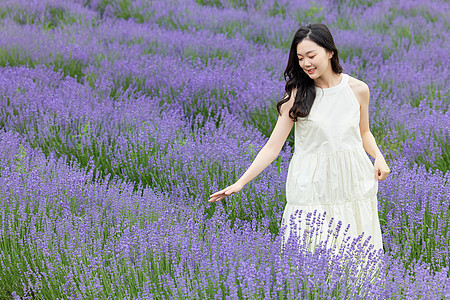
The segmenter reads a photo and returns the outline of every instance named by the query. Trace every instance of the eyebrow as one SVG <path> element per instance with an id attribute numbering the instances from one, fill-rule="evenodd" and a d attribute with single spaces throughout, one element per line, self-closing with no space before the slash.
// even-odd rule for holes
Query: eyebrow
<path id="1" fill-rule="evenodd" d="M 308 54 L 308 53 L 316 51 L 317 50 L 311 50 L 305 53 Z M 297 55 L 302 55 L 299 53 L 297 53 Z"/>

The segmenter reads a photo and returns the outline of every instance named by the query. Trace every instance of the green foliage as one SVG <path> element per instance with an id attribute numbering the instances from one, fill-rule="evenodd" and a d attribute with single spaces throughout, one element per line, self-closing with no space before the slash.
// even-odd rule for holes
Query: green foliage
<path id="1" fill-rule="evenodd" d="M 315 3 L 312 1 L 310 1 L 310 8 L 306 10 L 298 10 L 296 13 L 296 20 L 299 24 L 303 24 L 317 22 L 321 22 L 324 20 L 324 16 L 322 12 L 323 8 L 324 7 L 317 7 Z"/>
<path id="2" fill-rule="evenodd" d="M 229 37 L 234 37 L 236 34 L 236 32 L 241 32 L 241 29 L 248 25 L 248 23 L 244 21 L 245 22 L 236 21 L 232 21 L 228 23 L 226 23 L 216 29 L 215 32 L 219 33 L 223 33 L 227 35 Z"/>
<path id="3" fill-rule="evenodd" d="M 444 92 L 442 88 L 437 86 L 432 82 L 426 88 L 428 94 L 416 94 L 415 97 L 409 97 L 409 104 L 413 107 L 419 107 L 420 103 L 424 103 L 431 109 L 442 112 L 444 115 L 448 110 L 448 105 L 447 100 L 449 97 L 449 92 Z"/>
<path id="4" fill-rule="evenodd" d="M 223 6 L 220 0 L 195 0 L 197 4 L 205 6 L 212 6 L 220 8 L 224 7 Z"/>
<path id="5" fill-rule="evenodd" d="M 90 198 L 81 199 L 71 196 L 65 190 L 54 195 L 45 194 L 40 196 L 46 198 L 46 205 L 42 207 L 42 202 L 35 200 L 36 193 L 0 195 L 5 199 L 2 211 L 9 221 L 8 231 L 15 234 L 0 233 L 0 254 L 3 262 L 0 266 L 0 298 L 5 299 L 12 299 L 10 295 L 13 291 L 22 296 L 28 296 L 34 299 L 49 299 L 64 298 L 65 293 L 61 288 L 62 284 L 67 283 L 66 276 L 68 275 L 67 266 L 72 266 L 79 276 L 73 276 L 74 284 L 73 288 L 77 289 L 77 284 L 87 284 L 81 281 L 88 273 L 82 266 L 89 266 L 93 275 L 98 277 L 105 294 L 112 293 L 111 286 L 122 280 L 116 276 L 122 276 L 132 284 L 131 288 L 117 286 L 116 293 L 117 297 L 123 297 L 124 289 L 137 295 L 138 288 L 144 284 L 142 276 L 136 276 L 138 269 L 147 271 L 152 282 L 158 283 L 158 272 L 164 270 L 173 272 L 172 261 L 163 255 L 154 255 L 149 252 L 142 255 L 143 261 L 139 265 L 108 251 L 103 252 L 113 240 L 120 239 L 125 233 L 130 228 L 136 225 L 140 228 L 144 228 L 150 223 L 157 221 L 159 217 L 159 212 L 150 210 L 145 204 L 138 204 L 134 209 L 126 206 L 119 211 L 113 211 L 107 198 L 96 204 L 89 203 Z M 80 226 L 86 227 L 90 233 L 86 233 L 95 238 L 99 243 L 95 245 L 84 241 L 82 236 L 57 235 L 62 225 L 75 227 Z M 68 201 L 73 220 L 68 224 L 63 221 L 65 205 L 53 205 L 55 203 Z M 44 273 L 55 275 L 40 286 L 39 291 L 32 288 Z M 31 290 L 24 294 L 21 280 L 25 274 L 29 274 L 28 283 L 32 285 Z M 92 265 L 92 255 L 99 255 L 98 259 L 105 263 L 100 267 Z M 120 269 L 115 272 L 108 271 L 112 261 L 116 262 Z M 102 214 L 91 217 L 89 209 L 98 209 Z M 48 241 L 45 251 L 40 238 L 45 234 Z M 71 249 L 79 249 L 79 255 L 75 256 L 71 255 Z M 86 285 L 88 289 L 96 290 L 92 281 Z M 130 212 L 145 210 L 145 214 L 138 214 Z M 37 231 L 31 233 L 31 226 Z M 48 236 L 49 231 L 55 234 Z M 55 252 L 58 255 L 48 255 Z M 98 250 L 103 251 L 100 256 Z M 45 181 L 48 176 L 43 176 Z"/>
<path id="6" fill-rule="evenodd" d="M 389 7 L 386 13 L 382 16 L 382 20 L 377 23 L 373 23 L 367 26 L 367 29 L 370 29 L 380 34 L 384 35 L 388 35 L 392 37 L 392 43 L 394 47 L 390 50 L 399 49 L 400 41 L 404 40 L 408 41 L 417 45 L 421 45 L 425 44 L 430 41 L 430 35 L 424 32 L 411 32 L 411 27 L 406 25 L 394 25 L 394 21 L 397 17 L 402 16 L 408 18 L 412 17 L 408 10 L 400 9 L 393 7 Z M 430 13 L 425 11 L 422 15 L 430 17 Z"/>
<path id="7" fill-rule="evenodd" d="M 95 167 L 94 178 L 100 179 L 108 177 L 112 180 L 119 179 L 134 183 L 136 189 L 150 187 L 154 190 L 169 191 L 181 181 L 194 188 L 186 190 L 186 199 L 196 198 L 199 189 L 204 190 L 211 186 L 214 179 L 220 179 L 217 183 L 223 186 L 236 181 L 243 171 L 224 166 L 222 162 L 203 159 L 198 162 L 187 163 L 172 159 L 172 154 L 183 150 L 188 140 L 188 136 L 195 138 L 192 132 L 187 136 L 180 132 L 172 141 L 162 144 L 150 136 L 147 140 L 137 143 L 129 142 L 124 146 L 118 148 L 118 139 L 132 141 L 137 127 L 128 124 L 121 127 L 119 135 L 115 134 L 106 140 L 99 138 L 104 135 L 100 124 L 79 120 L 77 130 L 57 125 L 49 125 L 49 132 L 45 137 L 35 133 L 34 140 L 29 140 L 30 146 L 39 148 L 47 155 L 53 153 L 58 157 L 63 156 L 67 158 L 67 162 L 77 161 L 82 168 L 86 167 L 89 172 L 92 160 Z M 271 223 L 270 229 L 273 234 L 278 232 L 277 216 L 273 212 L 280 210 L 264 206 L 262 201 L 255 205 L 248 201 L 244 202 L 240 197 L 230 202 L 224 201 L 226 215 L 233 223 L 238 219 L 251 221 L 255 216 L 260 222 L 266 217 L 270 217 Z M 16 156 L 18 171 L 26 175 L 26 171 L 22 167 L 26 162 L 27 156 L 23 146 Z M 258 198 L 256 190 L 251 184 L 244 192 L 248 199 Z M 31 130 L 36 130 L 31 120 L 20 126 L 20 132 L 25 133 Z M 200 203 L 206 210 L 209 217 L 214 214 L 215 206 L 208 203 Z M 280 201 L 272 202 L 276 205 L 281 205 L 284 200 L 283 191 L 278 191 L 276 196 Z M 206 107 L 202 112 L 197 110 L 198 114 L 205 113 L 205 118 L 216 118 L 220 124 L 220 116 L 206 115 Z M 200 171 L 204 176 L 201 182 L 190 174 L 196 174 Z M 176 178 L 167 175 L 168 170 L 174 170 L 180 176 Z M 228 94 L 217 90 L 212 93 L 217 97 L 222 97 Z M 280 158 L 275 162 L 279 175 L 281 172 L 281 162 Z M 256 149 L 251 148 L 249 155 L 254 158 Z M 202 126 L 204 120 L 198 120 L 195 127 Z M 161 129 L 151 127 L 153 131 Z M 149 161 L 154 161 L 150 166 Z"/>
<path id="8" fill-rule="evenodd" d="M 83 69 L 85 68 L 86 64 L 78 59 L 64 58 L 60 53 L 55 53 L 53 61 L 48 62 L 48 66 L 53 66 L 54 71 L 58 71 L 61 70 L 65 76 L 75 77 L 79 83 L 83 83 L 84 81 L 83 77 L 85 76 Z M 7 50 L 0 48 L 0 66 L 5 67 L 8 65 L 11 67 L 26 65 L 31 68 L 36 66 L 44 62 L 34 60 L 28 57 L 26 53 L 15 48 Z"/>
<path id="9" fill-rule="evenodd" d="M 405 129 L 404 125 L 398 123 L 394 125 L 389 129 L 389 125 L 381 122 L 372 124 L 370 129 L 376 141 L 378 146 L 384 154 L 386 161 L 393 159 L 393 154 L 397 155 L 401 153 L 403 147 L 403 143 L 411 139 L 413 139 L 416 137 L 409 130 Z M 395 136 L 395 138 L 391 138 L 390 135 Z"/>
<path id="10" fill-rule="evenodd" d="M 86 65 L 85 63 L 78 59 L 74 59 L 68 58 L 70 59 L 64 59 L 64 58 L 61 54 L 57 53 L 55 56 L 54 61 L 49 63 L 49 65 L 53 65 L 55 71 L 57 71 L 61 70 L 65 76 L 70 76 L 76 78 L 78 83 L 84 83 L 84 79 L 85 75 L 83 71 L 83 70 Z"/>
<path id="11" fill-rule="evenodd" d="M 276 109 L 276 102 L 272 101 L 270 106 L 259 108 L 261 109 L 256 109 L 248 114 L 249 115 L 244 116 L 244 126 L 251 126 L 256 129 L 263 134 L 266 138 L 270 138 L 270 137 L 278 119 L 278 113 Z M 292 150 L 294 147 L 294 132 L 295 124 L 291 130 L 290 134 L 288 135 L 287 142 Z"/>
<path id="12" fill-rule="evenodd" d="M 131 6 L 131 1 L 129 0 L 122 0 L 118 2 L 118 3 L 120 10 L 116 13 L 115 17 L 120 18 L 127 20 L 135 16 L 134 15 L 130 10 Z"/>
<path id="13" fill-rule="evenodd" d="M 232 8 L 236 9 L 238 8 L 242 8 L 247 9 L 248 7 L 248 5 L 247 0 L 228 0 L 228 3 L 230 3 L 232 7 Z"/>
<path id="14" fill-rule="evenodd" d="M 270 14 L 268 15 L 273 17 L 274 16 L 281 15 L 284 20 L 286 17 L 286 7 L 280 4 L 279 4 L 277 0 L 275 0 L 275 1 L 271 9 L 267 12 Z"/>
<path id="15" fill-rule="evenodd" d="M 433 213 L 429 203 L 426 204 L 423 215 L 417 220 L 407 218 L 409 213 L 401 211 L 395 211 L 396 214 L 402 217 L 401 223 L 402 225 L 400 229 L 394 229 L 385 220 L 391 218 L 386 214 L 395 214 L 392 205 L 386 201 L 382 201 L 380 213 L 384 217 L 380 217 L 380 222 L 387 230 L 389 235 L 394 241 L 396 249 L 387 248 L 386 251 L 394 258 L 404 257 L 404 268 L 414 274 L 414 270 L 410 267 L 414 266 L 414 262 L 421 261 L 427 263 L 431 266 L 432 272 L 439 271 L 449 266 L 448 262 L 440 255 L 435 255 L 447 246 L 435 242 L 443 239 L 434 235 L 438 234 L 445 237 L 450 231 L 449 223 L 445 222 L 441 230 L 438 230 L 438 225 L 443 223 L 439 220 L 450 220 L 450 208 L 440 210 Z M 415 201 L 416 205 L 415 209 L 422 211 L 422 203 Z M 412 239 L 406 239 L 407 236 L 412 236 Z"/>
<path id="16" fill-rule="evenodd" d="M 336 21 L 336 25 L 339 29 L 346 30 L 353 30 L 358 28 L 354 23 L 352 19 L 344 17 L 337 17 Z"/>
<path id="17" fill-rule="evenodd" d="M 383 61 L 386 61 L 392 54 L 393 52 L 394 54 L 394 49 L 387 47 L 389 46 L 384 45 L 382 51 L 382 55 Z"/>
<path id="18" fill-rule="evenodd" d="M 72 129 L 53 125 L 49 126 L 49 135 L 45 138 L 36 131 L 30 145 L 41 148 L 46 154 L 54 153 L 58 156 L 67 156 L 68 162 L 78 161 L 82 167 L 89 166 L 92 158 L 96 169 L 94 177 L 104 179 L 111 175 L 110 180 L 119 179 L 133 182 L 136 187 L 150 187 L 155 190 L 173 191 L 173 186 L 186 185 L 186 199 L 197 199 L 199 190 L 208 194 L 213 181 L 219 186 L 228 186 L 237 180 L 245 170 L 203 157 L 194 162 L 183 162 L 172 158 L 187 148 L 192 141 L 200 142 L 202 137 L 194 135 L 195 128 L 202 127 L 207 120 L 215 120 L 217 129 L 221 123 L 220 111 L 227 109 L 232 98 L 237 97 L 236 91 L 223 89 L 200 90 L 181 103 L 184 118 L 191 121 L 191 132 L 181 133 L 169 142 L 163 143 L 157 140 L 150 134 L 146 140 L 139 143 L 133 142 L 138 124 L 123 124 L 119 126 L 120 138 L 126 141 L 126 147 L 119 148 L 119 137 L 112 135 L 106 140 L 100 138 L 104 132 L 101 124 L 86 120 L 78 120 L 78 128 Z M 450 218 L 450 209 L 433 213 L 428 205 L 424 211 L 422 227 L 404 215 L 402 231 L 398 233 L 389 226 L 389 221 L 393 203 L 381 198 L 380 223 L 394 239 L 400 250 L 396 253 L 390 252 L 398 257 L 405 257 L 405 266 L 414 265 L 413 261 L 418 258 L 430 264 L 435 271 L 448 266 L 448 262 L 435 254 L 445 246 L 436 244 L 439 220 Z M 259 177 L 240 193 L 222 200 L 226 216 L 235 224 L 236 220 L 256 221 L 261 230 L 267 230 L 277 236 L 279 228 L 275 212 L 279 212 L 285 203 L 285 192 L 282 188 L 270 194 L 271 200 L 267 208 L 264 199 L 269 196 L 261 192 Z M 27 272 L 26 265 L 33 261 L 32 267 L 46 271 L 45 260 L 49 259 L 54 263 L 54 258 L 44 254 L 35 246 L 24 226 L 20 227 L 18 207 L 6 206 L 2 208 L 5 213 L 14 212 L 17 217 L 12 224 L 12 229 L 18 232 L 20 239 L 16 240 L 4 233 L 0 235 L 0 249 L 9 253 L 17 253 L 6 260 L 5 266 L 11 266 L 7 280 L 0 280 L 0 298 L 8 298 L 11 292 L 21 290 L 20 278 Z M 394 47 L 381 50 L 384 61 L 400 46 L 399 40 L 406 40 L 416 44 L 425 44 L 429 38 L 426 33 L 418 32 L 407 26 L 392 26 L 398 16 L 421 16 L 431 23 L 441 20 L 440 16 L 431 14 L 425 7 L 406 9 L 390 7 L 379 23 L 367 25 L 367 29 L 392 36 Z M 401 124 L 388 124 L 382 117 L 384 107 L 378 107 L 370 130 L 389 161 L 393 155 L 402 153 L 402 146 L 406 141 L 418 138 Z M 47 31 L 77 22 L 77 18 L 61 8 L 47 6 L 48 15 L 43 19 L 37 15 L 27 14 L 24 9 L 8 10 L 0 9 L 0 18 L 11 17 L 16 23 L 40 25 Z M 258 32 L 249 30 L 253 25 L 248 21 L 233 21 L 209 29 L 214 32 L 227 34 L 230 38 L 240 32 L 248 41 L 282 49 L 289 49 L 291 38 L 279 36 L 271 37 L 262 30 Z M 164 95 L 160 95 L 160 89 L 146 87 L 146 79 L 129 76 L 115 81 L 110 96 L 114 101 L 123 90 L 133 88 L 148 95 L 159 95 L 161 100 L 160 106 L 174 102 L 182 91 L 168 87 Z M 264 137 L 269 138 L 277 121 L 278 116 L 274 100 L 271 105 L 249 112 L 238 112 L 243 118 L 245 126 L 257 129 Z M 134 9 L 130 0 L 101 0 L 96 9 L 103 18 L 108 5 L 112 6 L 115 17 L 142 23 L 153 18 L 156 12 Z M 48 64 L 83 83 L 95 88 L 96 74 L 84 74 L 86 63 L 71 57 L 64 57 L 57 52 Z M 433 163 L 425 158 L 432 154 L 427 152 L 411 161 L 427 168 L 448 172 L 450 165 L 449 144 L 443 132 L 429 132 L 430 139 L 434 139 L 442 152 Z M 312 2 L 309 9 L 290 12 L 287 7 L 276 1 L 268 11 L 268 16 L 285 18 L 293 12 L 298 23 L 320 22 L 324 20 L 323 8 Z M 448 92 L 443 92 L 441 87 L 429 85 L 426 93 L 406 100 L 415 108 L 424 103 L 430 108 L 447 113 Z M 142 269 L 157 282 L 157 275 L 163 272 L 172 273 L 176 259 L 165 257 L 153 257 L 150 253 L 144 258 Z M 154 21 L 164 28 L 188 31 L 192 29 L 205 29 L 202 25 L 192 24 L 185 20 L 193 13 L 187 10 L 184 15 L 169 14 Z M 189 60 L 200 60 L 207 66 L 213 59 L 230 60 L 232 53 L 215 48 L 206 52 L 189 47 L 183 50 L 182 56 Z M 43 62 L 33 60 L 17 48 L 7 50 L 0 48 L 0 66 L 11 66 L 28 65 L 32 67 Z M 127 220 L 144 228 L 146 222 L 152 222 L 158 219 L 158 212 L 148 213 L 149 218 L 133 215 L 131 209 L 123 208 L 115 222 Z M 129 41 L 118 41 L 128 46 L 147 43 L 143 54 L 168 54 L 160 41 L 145 41 L 141 36 Z M 25 179 L 28 171 L 29 155 L 22 143 L 13 160 L 16 172 Z M 128 282 L 142 284 L 142 277 L 138 276 L 127 261 L 121 261 L 118 266 Z M 37 115 L 25 120 L 12 129 L 23 135 L 36 129 Z M 351 47 L 344 45 L 340 48 L 340 57 L 344 60 L 361 56 L 367 49 Z M 84 209 L 80 209 L 80 198 L 68 198 L 71 213 L 81 220 L 88 215 Z M 108 286 L 119 280 L 105 268 L 95 271 L 103 276 L 100 284 L 109 292 Z M 357 29 L 354 20 L 338 15 L 334 27 L 344 30 Z M 379 1 L 361 0 L 339 1 L 339 6 L 368 7 Z M 61 297 L 57 284 L 50 281 L 50 287 L 43 290 L 41 296 L 46 299 Z M 258 152 L 256 144 L 246 144 L 245 152 L 239 154 L 253 161 Z M 77 265 L 61 250 L 61 279 L 66 275 L 63 265 Z M 249 10 L 248 0 L 228 0 L 233 8 Z M 389 94 L 395 84 L 379 77 L 377 85 Z M 104 232 L 98 231 L 96 236 L 103 242 L 110 238 L 118 239 L 121 233 L 115 236 L 109 230 Z M 200 5 L 223 7 L 220 0 L 195 0 Z M 81 259 L 87 264 L 87 258 L 93 251 L 80 243 Z M 216 206 L 208 203 L 193 204 L 206 207 L 207 218 L 214 214 Z M 29 224 L 31 212 L 37 211 L 30 200 L 25 207 L 29 214 L 23 224 Z M 50 207 L 46 207 L 47 218 L 55 220 L 62 215 L 61 210 L 49 215 Z M 279 156 L 272 166 L 281 174 L 283 162 Z M 294 149 L 294 126 L 286 142 Z M 109 56 L 105 53 L 97 55 L 94 60 L 97 64 Z M 157 292 L 170 298 L 170 289 L 162 288 Z M 110 204 L 102 203 L 104 218 L 109 212 Z M 10 115 L 17 116 L 24 107 L 14 107 Z M 263 218 L 270 218 L 269 228 L 261 228 Z M 364 60 L 358 68 L 364 71 L 370 62 Z M 259 0 L 252 4 L 257 12 L 262 4 Z M 6 119 L 10 116 L 4 107 L 0 109 Z M 448 226 L 438 234 L 448 236 Z M 413 234 L 415 239 L 406 241 L 404 236 Z M 90 25 L 94 28 L 99 25 L 95 18 Z M 112 220 L 104 219 L 109 223 L 105 228 L 112 228 Z M 168 175 L 168 171 L 175 171 L 177 178 Z M 200 179 L 191 175 L 200 173 L 205 175 Z M 0 266 L 0 274 L 5 275 L 6 270 Z M 85 0 L 83 5 L 88 6 L 92 0 Z M 130 288 L 135 293 L 138 287 L 134 286 Z M 164 130 L 154 125 L 153 130 Z M 0 127 L 4 127 L 4 121 L 0 121 Z M 285 291 L 278 291 L 281 297 Z M 195 269 L 193 276 L 200 271 Z M 38 297 L 32 293 L 27 296 Z M 6 99 L 7 107 L 11 102 Z M 26 247 L 31 250 L 24 253 Z M 273 71 L 270 66 L 266 71 Z M 108 263 L 108 256 L 103 257 Z"/>
<path id="19" fill-rule="evenodd" d="M 31 67 L 35 67 L 35 62 L 21 51 L 16 48 L 12 48 L 8 50 L 6 50 L 2 48 L 0 48 L 0 66 L 5 68 L 8 64 L 11 68 L 12 67 L 23 65 L 27 65 Z"/>
<path id="20" fill-rule="evenodd" d="M 79 21 L 77 16 L 71 15 L 61 7 L 52 6 L 52 5 L 46 2 L 44 11 L 41 13 L 35 12 L 30 14 L 27 10 L 18 6 L 10 7 L 0 7 L 0 19 L 10 18 L 20 25 L 39 25 L 46 31 L 60 27 L 62 28 L 68 25 L 74 24 Z"/>
<path id="21" fill-rule="evenodd" d="M 106 8 L 108 5 L 113 3 L 113 1 L 109 0 L 102 0 L 97 4 L 98 5 L 94 8 L 99 12 L 101 20 L 104 16 L 104 15 Z M 84 4 L 84 6 L 87 6 L 91 4 L 91 0 L 86 0 Z"/>
<path id="22" fill-rule="evenodd" d="M 198 53 L 202 50 L 198 49 L 193 49 L 192 47 L 188 47 L 183 49 L 183 55 L 187 58 L 195 59 L 198 58 L 206 65 L 208 65 L 208 62 L 213 59 L 216 58 L 220 60 L 225 59 L 229 59 L 231 56 L 231 52 L 216 48 L 217 49 L 212 49 L 206 53 L 205 54 L 201 53 Z"/>
<path id="23" fill-rule="evenodd" d="M 398 38 L 402 38 L 407 40 L 411 40 L 411 35 L 410 28 L 407 26 L 398 26 L 394 28 L 395 32 L 395 37 Z"/>
<path id="24" fill-rule="evenodd" d="M 378 77 L 377 80 L 376 85 L 377 87 L 381 87 L 384 92 L 388 95 L 393 92 L 393 87 L 395 84 L 395 83 L 393 79 L 390 79 L 387 83 L 387 79 L 386 78 Z"/>
<path id="25" fill-rule="evenodd" d="M 339 58 L 345 61 L 347 61 L 353 57 L 361 57 L 363 52 L 363 49 L 358 47 L 342 45 L 338 50 L 339 52 Z M 363 64 L 362 68 L 366 67 Z"/>
<path id="26" fill-rule="evenodd" d="M 382 0 L 348 0 L 344 3 L 343 4 L 343 0 L 339 0 L 340 5 L 346 5 L 352 7 L 357 7 L 361 6 L 366 7 L 370 7 L 375 3 L 377 3 L 381 1 Z"/>
<path id="27" fill-rule="evenodd" d="M 434 141 L 439 147 L 442 151 L 442 154 L 437 157 L 433 162 L 428 162 L 430 161 L 424 158 L 432 156 L 431 150 L 425 149 L 425 153 L 415 158 L 413 161 L 419 165 L 424 165 L 427 170 L 432 169 L 437 169 L 444 173 L 450 170 L 450 149 L 449 138 L 443 134 L 442 130 L 439 131 L 430 131 L 427 136 L 428 136 L 428 142 L 432 145 L 431 140 L 434 139 Z"/>
<path id="28" fill-rule="evenodd" d="M 409 10 L 409 13 L 414 17 L 418 14 L 426 20 L 426 22 L 436 23 L 437 22 L 440 20 L 439 16 L 432 15 L 429 10 L 426 9 L 426 6 L 422 6 L 421 8 L 415 9 L 413 8 Z"/>
<path id="29" fill-rule="evenodd" d="M 182 17 L 174 14 L 171 10 L 167 15 L 162 16 L 155 20 L 156 23 L 160 26 L 170 30 L 179 29 L 183 31 L 190 32 L 193 28 L 196 30 L 200 30 L 204 29 L 203 25 L 195 23 L 187 23 L 189 22 L 184 23 Z M 185 10 L 185 15 L 189 15 L 191 13 L 187 10 Z"/>
<path id="30" fill-rule="evenodd" d="M 433 165 L 429 166 L 430 167 L 437 169 L 444 173 L 444 174 L 450 170 L 450 145 L 448 141 L 447 142 L 443 142 L 441 143 L 442 147 L 442 154 L 434 161 Z"/>
<path id="31" fill-rule="evenodd" d="M 22 175 L 24 175 L 26 171 L 27 159 L 27 152 L 23 146 L 24 145 L 20 144 L 19 149 L 19 153 L 15 155 L 14 155 L 16 163 L 16 171 Z"/>
<path id="32" fill-rule="evenodd" d="M 144 49 L 142 53 L 143 55 L 152 54 L 157 54 L 155 53 L 161 54 L 164 56 L 168 55 L 167 54 L 167 51 L 163 49 L 162 48 L 158 41 L 151 41 L 146 44 L 146 48 Z"/>
<path id="33" fill-rule="evenodd" d="M 193 93 L 181 102 L 184 118 L 187 121 L 191 120 L 191 130 L 194 131 L 194 128 L 202 128 L 207 120 L 215 120 L 216 127 L 219 128 L 222 120 L 221 111 L 228 110 L 228 105 L 231 98 L 235 98 L 237 93 L 231 89 L 223 89 L 213 88 L 209 90 L 199 90 Z M 197 120 L 192 119 L 194 116 Z"/>
<path id="34" fill-rule="evenodd" d="M 274 47 L 277 48 L 282 49 L 289 50 L 292 42 L 292 40 L 289 36 L 289 38 L 281 39 L 278 44 L 275 44 Z M 281 77 L 281 75 L 280 74 L 280 79 L 285 79 Z"/>

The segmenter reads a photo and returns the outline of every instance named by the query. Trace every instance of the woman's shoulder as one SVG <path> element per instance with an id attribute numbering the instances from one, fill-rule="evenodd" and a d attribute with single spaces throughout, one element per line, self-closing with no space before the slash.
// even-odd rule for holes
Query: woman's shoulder
<path id="1" fill-rule="evenodd" d="M 295 102 L 296 95 L 297 91 L 297 87 L 293 87 L 290 91 L 290 96 L 288 99 L 287 96 L 289 96 L 287 92 L 285 92 L 285 95 L 282 101 L 278 102 L 281 103 L 279 111 L 280 111 L 283 116 L 285 111 L 288 114 Z"/>
<path id="2" fill-rule="evenodd" d="M 360 104 L 361 104 L 367 101 L 370 95 L 370 93 L 369 86 L 363 81 L 349 75 L 348 85 L 349 85 L 355 96 Z"/>
<path id="3" fill-rule="evenodd" d="M 369 89 L 369 86 L 363 81 L 349 75 L 348 76 L 349 78 L 348 83 L 352 88 L 360 90 L 364 90 Z"/>
<path id="4" fill-rule="evenodd" d="M 362 94 L 369 93 L 369 86 L 363 81 L 349 75 L 348 75 L 349 77 L 348 84 L 355 94 Z"/>

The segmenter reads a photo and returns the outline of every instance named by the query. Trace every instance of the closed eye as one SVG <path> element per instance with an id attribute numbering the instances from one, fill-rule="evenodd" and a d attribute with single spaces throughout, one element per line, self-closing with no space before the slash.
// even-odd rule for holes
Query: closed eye
<path id="1" fill-rule="evenodd" d="M 309 58 L 311 59 L 315 57 L 316 56 L 312 56 L 312 57 Z M 300 61 L 303 59 L 299 58 L 299 62 Z"/>

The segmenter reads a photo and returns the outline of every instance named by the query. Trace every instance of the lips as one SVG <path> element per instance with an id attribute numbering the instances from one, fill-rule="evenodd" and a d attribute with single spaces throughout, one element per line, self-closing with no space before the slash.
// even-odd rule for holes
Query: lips
<path id="1" fill-rule="evenodd" d="M 315 68 L 311 68 L 313 69 L 308 69 L 307 72 L 311 74 L 314 72 Z"/>

